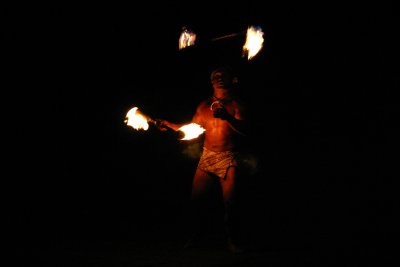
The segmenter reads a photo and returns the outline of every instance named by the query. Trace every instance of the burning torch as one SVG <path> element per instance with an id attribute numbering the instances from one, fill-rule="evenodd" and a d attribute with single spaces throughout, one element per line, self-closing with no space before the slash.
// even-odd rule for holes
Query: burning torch
<path id="1" fill-rule="evenodd" d="M 256 26 L 249 26 L 247 31 L 243 31 L 213 38 L 209 41 L 212 42 L 222 40 L 235 37 L 246 33 L 246 40 L 243 46 L 243 56 L 247 55 L 248 60 L 252 59 L 261 49 L 263 46 L 264 39 L 263 36 L 264 34 L 261 28 Z M 185 27 L 184 27 L 179 39 L 179 50 L 183 49 L 187 47 L 192 46 L 196 44 L 197 35 L 192 31 Z"/>
<path id="2" fill-rule="evenodd" d="M 130 126 L 136 130 L 143 130 L 147 131 L 149 127 L 149 123 L 151 123 L 157 127 L 160 128 L 164 127 L 173 129 L 163 124 L 161 126 L 161 120 L 153 119 L 139 111 L 138 107 L 132 107 L 126 115 L 125 122 L 128 126 Z M 201 135 L 204 131 L 206 130 L 199 125 L 195 123 L 190 123 L 182 126 L 178 128 L 177 132 L 179 132 L 181 137 L 180 140 L 191 140 Z"/>

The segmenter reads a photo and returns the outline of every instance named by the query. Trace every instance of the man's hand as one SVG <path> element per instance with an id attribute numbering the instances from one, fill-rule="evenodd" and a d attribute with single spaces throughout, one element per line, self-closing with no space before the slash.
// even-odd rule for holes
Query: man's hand
<path id="1" fill-rule="evenodd" d="M 157 119 L 156 121 L 156 125 L 159 130 L 164 131 L 166 131 L 171 128 L 168 127 L 168 123 L 170 123 L 166 120 Z"/>
<path id="2" fill-rule="evenodd" d="M 213 114 L 215 118 L 219 118 L 223 120 L 227 120 L 229 119 L 231 115 L 229 114 L 225 108 L 221 107 L 219 108 L 215 108 L 217 109 L 213 110 Z"/>

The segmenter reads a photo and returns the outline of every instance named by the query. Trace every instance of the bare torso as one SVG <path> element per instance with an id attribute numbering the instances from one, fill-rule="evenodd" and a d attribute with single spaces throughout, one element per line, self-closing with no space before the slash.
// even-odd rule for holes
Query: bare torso
<path id="1" fill-rule="evenodd" d="M 198 107 L 195 115 L 192 120 L 205 128 L 204 147 L 210 150 L 215 151 L 219 151 L 234 150 L 236 147 L 235 138 L 238 134 L 232 128 L 228 122 L 219 118 L 215 118 L 210 108 L 211 104 L 211 100 L 204 100 Z M 238 119 L 242 119 L 241 114 L 241 105 L 237 101 L 233 100 L 229 102 L 224 104 L 225 109 L 234 117 Z"/>

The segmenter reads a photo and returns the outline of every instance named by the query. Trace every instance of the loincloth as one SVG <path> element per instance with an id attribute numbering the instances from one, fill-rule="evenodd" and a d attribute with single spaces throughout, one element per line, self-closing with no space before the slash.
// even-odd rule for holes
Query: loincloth
<path id="1" fill-rule="evenodd" d="M 229 151 L 215 152 L 207 149 L 203 146 L 203 152 L 201 156 L 198 164 L 198 168 L 202 170 L 216 175 L 222 179 L 225 179 L 226 174 L 229 167 L 233 166 L 237 166 L 236 158 L 238 154 L 237 152 Z"/>

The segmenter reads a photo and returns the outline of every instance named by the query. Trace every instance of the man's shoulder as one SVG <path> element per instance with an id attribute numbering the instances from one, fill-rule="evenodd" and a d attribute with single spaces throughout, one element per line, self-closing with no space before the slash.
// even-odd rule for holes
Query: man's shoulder
<path id="1" fill-rule="evenodd" d="M 247 105 L 246 101 L 240 98 L 236 98 L 233 100 L 233 104 L 239 107 L 243 107 L 243 108 L 247 106 Z"/>
<path id="2" fill-rule="evenodd" d="M 211 105 L 211 101 L 208 97 L 208 99 L 205 99 L 201 101 L 198 105 L 198 108 L 203 108 L 207 107 L 207 108 Z"/>

